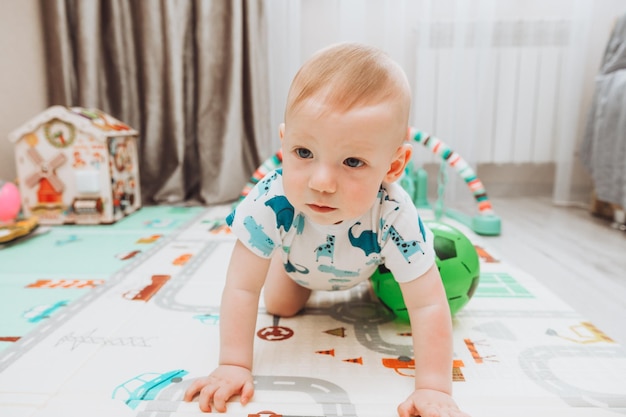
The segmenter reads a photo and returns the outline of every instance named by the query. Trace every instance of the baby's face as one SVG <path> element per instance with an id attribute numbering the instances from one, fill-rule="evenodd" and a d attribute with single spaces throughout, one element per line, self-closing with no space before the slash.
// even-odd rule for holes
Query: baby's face
<path id="1" fill-rule="evenodd" d="M 283 158 L 283 179 L 286 196 L 294 207 L 302 212 L 315 223 L 328 225 L 359 217 L 367 211 L 376 201 L 379 188 L 382 182 L 395 180 L 389 174 L 402 152 L 402 139 L 407 127 L 395 111 L 398 107 L 385 103 L 358 107 L 342 112 L 335 112 L 320 100 L 310 99 L 290 114 L 287 124 L 281 127 Z"/>

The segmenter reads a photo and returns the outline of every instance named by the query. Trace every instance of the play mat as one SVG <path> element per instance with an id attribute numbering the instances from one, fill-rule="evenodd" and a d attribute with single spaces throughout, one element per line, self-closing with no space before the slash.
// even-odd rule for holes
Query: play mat
<path id="1" fill-rule="evenodd" d="M 208 373 L 216 365 L 218 352 L 219 299 L 234 238 L 223 224 L 229 207 L 147 207 L 110 226 L 58 226 L 0 249 L 0 415 L 4 417 L 143 416 L 157 417 L 201 415 L 196 403 L 182 403 L 183 392 L 193 380 Z M 549 291 L 538 280 L 500 258 L 491 246 L 489 238 L 479 236 L 452 220 L 444 220 L 462 230 L 478 248 L 481 256 L 481 281 L 470 303 L 454 317 L 454 395 L 460 406 L 474 417 L 596 417 L 626 415 L 626 350 Z M 255 399 L 244 408 L 236 401 L 229 404 L 228 416 L 294 416 L 393 417 L 398 404 L 412 391 L 414 369 L 409 326 L 395 320 L 376 298 L 368 285 L 363 284 L 349 291 L 315 294 L 303 315 L 283 320 L 259 310 L 255 348 Z"/>

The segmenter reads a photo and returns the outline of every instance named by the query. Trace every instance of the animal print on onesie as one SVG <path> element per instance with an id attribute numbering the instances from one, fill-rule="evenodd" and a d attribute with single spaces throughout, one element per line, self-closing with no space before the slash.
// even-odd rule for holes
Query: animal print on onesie
<path id="1" fill-rule="evenodd" d="M 238 238 L 246 247 L 259 256 L 267 259 L 279 250 L 287 274 L 301 285 L 314 290 L 337 290 L 348 289 L 369 278 L 380 264 L 385 264 L 398 282 L 408 282 L 424 274 L 435 262 L 432 232 L 424 226 L 410 197 L 398 183 L 381 184 L 377 199 L 368 212 L 358 218 L 345 220 L 339 224 L 321 225 L 313 222 L 302 213 L 295 210 L 284 195 L 282 170 L 278 169 L 267 174 L 227 218 L 227 223 Z"/>

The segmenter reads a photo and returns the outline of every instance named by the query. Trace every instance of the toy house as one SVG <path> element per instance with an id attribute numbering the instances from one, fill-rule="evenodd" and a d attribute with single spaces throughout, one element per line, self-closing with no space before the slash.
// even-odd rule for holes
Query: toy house
<path id="1" fill-rule="evenodd" d="M 112 223 L 133 212 L 141 207 L 137 150 L 137 131 L 100 110 L 75 107 L 52 106 L 9 134 L 9 139 L 14 143 L 17 169 L 23 214 L 27 217 L 36 216 L 41 224 L 62 224 L 66 223 L 87 224 Z"/>

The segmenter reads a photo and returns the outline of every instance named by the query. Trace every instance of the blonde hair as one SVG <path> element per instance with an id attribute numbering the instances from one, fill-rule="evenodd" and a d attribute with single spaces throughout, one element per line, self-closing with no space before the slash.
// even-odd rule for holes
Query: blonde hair
<path id="1" fill-rule="evenodd" d="M 285 123 L 290 113 L 298 109 L 301 104 L 312 97 L 320 98 L 326 103 L 332 105 L 333 111 L 347 111 L 357 106 L 386 101 L 398 101 L 402 119 L 408 124 L 411 97 L 409 84 L 403 71 L 398 64 L 385 53 L 377 48 L 355 43 L 341 43 L 320 50 L 304 63 L 293 79 L 288 95 L 285 116 Z"/>

